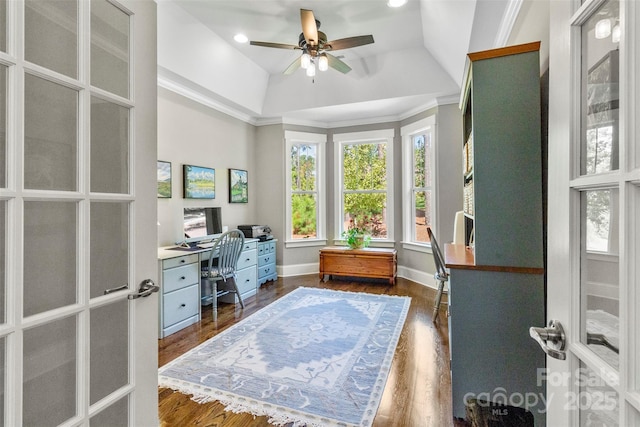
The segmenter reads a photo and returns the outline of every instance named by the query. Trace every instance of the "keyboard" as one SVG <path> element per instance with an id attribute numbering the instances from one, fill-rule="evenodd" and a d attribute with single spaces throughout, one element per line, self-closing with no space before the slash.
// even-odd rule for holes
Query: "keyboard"
<path id="1" fill-rule="evenodd" d="M 197 247 L 203 249 L 208 249 L 213 247 L 215 243 L 216 242 L 208 242 L 206 243 L 201 243 L 197 244 Z"/>

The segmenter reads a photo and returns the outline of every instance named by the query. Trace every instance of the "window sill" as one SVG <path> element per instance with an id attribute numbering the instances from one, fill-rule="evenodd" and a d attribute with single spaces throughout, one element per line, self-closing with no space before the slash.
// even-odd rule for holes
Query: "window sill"
<path id="1" fill-rule="evenodd" d="M 312 239 L 314 240 L 306 239 L 303 240 L 287 240 L 285 243 L 285 248 L 298 248 L 305 247 L 326 246 L 327 244 L 327 239 Z"/>
<path id="2" fill-rule="evenodd" d="M 412 242 L 402 242 L 402 248 L 407 250 L 424 253 L 432 253 L 432 249 L 430 244 L 423 244 Z"/>
<path id="3" fill-rule="evenodd" d="M 395 242 L 390 240 L 371 240 L 368 246 L 369 247 L 381 247 L 394 248 L 395 246 Z M 338 246 L 347 246 L 347 244 L 345 240 L 338 239 L 333 241 L 333 245 Z"/>

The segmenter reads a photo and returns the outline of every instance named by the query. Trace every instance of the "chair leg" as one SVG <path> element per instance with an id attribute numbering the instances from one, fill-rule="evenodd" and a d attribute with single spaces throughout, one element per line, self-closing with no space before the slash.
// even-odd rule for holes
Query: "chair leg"
<path id="1" fill-rule="evenodd" d="M 437 318 L 439 314 L 439 310 L 443 293 L 444 287 L 444 282 L 442 279 L 439 283 L 434 305 L 432 318 L 432 322 L 436 322 Z"/>
<path id="2" fill-rule="evenodd" d="M 217 323 L 217 305 L 218 307 L 217 298 L 217 281 L 210 281 L 211 282 L 212 296 L 212 305 L 213 321 Z"/>
<path id="3" fill-rule="evenodd" d="M 237 278 L 233 277 L 233 284 L 235 291 L 236 295 L 241 306 L 241 308 L 244 308 L 244 304 L 241 296 L 237 285 L 236 279 Z"/>

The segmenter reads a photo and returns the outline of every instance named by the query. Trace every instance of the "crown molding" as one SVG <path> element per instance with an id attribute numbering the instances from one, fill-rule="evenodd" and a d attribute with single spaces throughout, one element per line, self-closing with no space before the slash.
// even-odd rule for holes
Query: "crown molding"
<path id="1" fill-rule="evenodd" d="M 314 127 L 324 129 L 328 129 L 395 122 L 399 122 L 428 110 L 443 105 L 458 103 L 458 94 L 438 97 L 427 103 L 413 108 L 397 115 L 389 115 L 349 120 L 343 120 L 327 122 L 302 119 L 286 115 L 271 117 L 262 117 L 245 112 L 231 106 L 227 103 L 214 97 L 214 94 L 208 94 L 204 88 L 196 87 L 188 81 L 183 82 L 179 76 L 173 76 L 171 72 L 158 66 L 157 82 L 158 86 L 178 94 L 217 111 L 257 127 L 272 125 L 293 125 Z"/>
<path id="2" fill-rule="evenodd" d="M 502 47 L 506 46 L 509 37 L 512 31 L 524 0 L 510 0 L 508 3 L 499 26 L 494 45 L 496 47 Z"/>
<path id="3" fill-rule="evenodd" d="M 249 124 L 256 125 L 257 121 L 256 117 L 252 115 L 231 107 L 227 104 L 208 95 L 202 89 L 194 88 L 189 85 L 179 82 L 162 72 L 161 67 L 158 67 L 158 71 L 157 82 L 158 86 L 183 96 L 208 107 Z"/>

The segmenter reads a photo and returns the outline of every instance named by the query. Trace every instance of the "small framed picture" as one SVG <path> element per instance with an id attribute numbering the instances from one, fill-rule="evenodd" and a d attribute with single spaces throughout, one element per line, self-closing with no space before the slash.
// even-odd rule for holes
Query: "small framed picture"
<path id="1" fill-rule="evenodd" d="M 158 187 L 157 192 L 157 198 L 172 198 L 172 179 L 171 162 L 161 161 L 157 160 L 157 183 Z"/>
<path id="2" fill-rule="evenodd" d="M 183 165 L 184 198 L 203 199 L 215 199 L 215 169 L 211 168 L 191 165 Z"/>
<path id="3" fill-rule="evenodd" d="M 248 203 L 248 175 L 246 170 L 229 169 L 229 203 Z"/>

